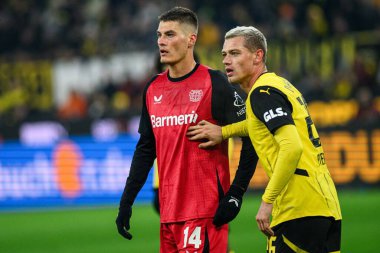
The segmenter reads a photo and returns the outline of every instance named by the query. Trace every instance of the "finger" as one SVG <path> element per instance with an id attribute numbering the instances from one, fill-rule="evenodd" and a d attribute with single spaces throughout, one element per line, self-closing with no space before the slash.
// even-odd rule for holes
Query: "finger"
<path id="1" fill-rule="evenodd" d="M 270 236 L 274 235 L 274 233 L 272 229 L 271 230 L 269 221 L 263 221 L 263 227 L 266 235 Z"/>
<path id="2" fill-rule="evenodd" d="M 188 136 L 196 135 L 197 134 L 201 133 L 201 130 L 199 129 L 194 129 L 192 130 L 188 130 L 186 134 Z"/>
<path id="3" fill-rule="evenodd" d="M 133 236 L 129 233 L 130 232 L 125 231 L 125 236 L 124 237 L 129 240 L 131 240 Z"/>
<path id="4" fill-rule="evenodd" d="M 268 226 L 267 230 L 266 230 L 269 236 L 274 236 L 274 231 L 269 227 Z"/>
<path id="5" fill-rule="evenodd" d="M 206 120 L 203 120 L 199 122 L 198 125 L 204 126 L 209 125 L 211 125 L 211 123 Z"/>
<path id="6" fill-rule="evenodd" d="M 198 140 L 205 139 L 206 137 L 206 135 L 204 134 L 196 134 L 192 136 L 189 135 L 188 139 L 191 140 Z"/>
<path id="7" fill-rule="evenodd" d="M 212 147 L 216 145 L 213 141 L 206 141 L 208 142 L 201 143 L 199 146 L 199 148 L 203 149 L 207 149 Z"/>
<path id="8" fill-rule="evenodd" d="M 125 238 L 129 240 L 131 240 L 133 236 L 127 231 L 123 230 L 123 231 L 119 233 Z"/>
<path id="9" fill-rule="evenodd" d="M 261 231 L 265 236 L 270 237 L 270 236 L 267 231 Z"/>
<path id="10" fill-rule="evenodd" d="M 189 126 L 188 131 L 191 131 L 196 130 L 200 127 L 197 125 L 193 125 L 195 126 Z"/>
<path id="11" fill-rule="evenodd" d="M 117 228 L 120 235 L 121 235 L 125 238 L 129 240 L 133 239 L 132 238 L 132 235 L 122 226 L 118 226 Z"/>
<path id="12" fill-rule="evenodd" d="M 269 236 L 269 234 L 267 230 L 267 226 L 265 222 L 266 221 L 260 220 L 259 223 L 259 228 L 261 232 L 267 236 Z"/>
<path id="13" fill-rule="evenodd" d="M 258 228 L 260 231 L 263 231 L 263 228 L 261 220 L 256 220 Z"/>
<path id="14" fill-rule="evenodd" d="M 266 235 L 269 237 L 274 236 L 274 232 L 269 228 L 270 229 L 266 229 L 264 233 Z"/>

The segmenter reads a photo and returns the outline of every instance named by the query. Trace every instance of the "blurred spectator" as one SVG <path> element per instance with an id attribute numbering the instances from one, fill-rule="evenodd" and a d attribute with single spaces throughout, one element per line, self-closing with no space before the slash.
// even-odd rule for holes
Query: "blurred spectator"
<path id="1" fill-rule="evenodd" d="M 368 87 L 363 86 L 362 88 L 361 86 L 357 92 L 356 97 L 359 107 L 358 112 L 354 120 L 358 123 L 362 124 L 363 125 L 371 125 L 371 124 L 379 122 L 380 118 L 380 112 L 376 107 L 375 103 L 374 102 L 374 98 L 371 91 Z"/>
<path id="2" fill-rule="evenodd" d="M 286 3 L 281 3 L 278 8 L 278 13 L 279 23 L 277 27 L 277 32 L 281 38 L 288 39 L 294 39 L 294 35 L 295 37 L 297 33 L 296 20 L 295 21 L 296 16 L 296 10 L 293 4 L 285 2 Z"/>
<path id="3" fill-rule="evenodd" d="M 28 111 L 27 102 L 28 104 L 27 94 L 26 90 L 22 86 L 19 79 L 16 78 L 11 80 L 11 81 L 8 85 L 9 89 L 0 93 L 0 115 L 6 118 L 5 122 L 9 125 L 13 124 L 13 123 L 21 121 L 26 118 Z"/>
<path id="4" fill-rule="evenodd" d="M 91 95 L 89 102 L 88 109 L 88 114 L 91 119 L 98 119 L 103 118 L 106 114 L 108 110 L 108 104 L 109 102 L 107 96 L 105 95 L 101 92 L 95 92 L 95 93 Z"/>
<path id="5" fill-rule="evenodd" d="M 314 4 L 310 4 L 307 9 L 307 19 L 308 27 L 311 32 L 310 36 L 313 37 L 320 38 L 326 36 L 328 32 L 328 24 L 325 15 L 324 11 L 321 7 L 321 6 Z"/>
<path id="6" fill-rule="evenodd" d="M 339 71 L 334 75 L 333 82 L 330 86 L 332 90 L 328 93 L 330 93 L 332 99 L 348 99 L 353 96 L 352 95 L 354 87 L 355 77 L 354 78 L 350 71 Z"/>
<path id="7" fill-rule="evenodd" d="M 112 81 L 110 77 L 109 77 L 108 81 L 104 86 L 102 90 L 103 94 L 105 94 L 109 100 L 112 98 L 117 91 L 117 89 L 116 84 Z"/>
<path id="8" fill-rule="evenodd" d="M 130 104 L 130 99 L 127 93 L 126 93 L 122 91 L 117 91 L 112 98 L 111 105 L 111 109 L 113 113 L 112 113 L 114 117 L 123 116 L 127 116 L 127 114 Z"/>
<path id="9" fill-rule="evenodd" d="M 302 91 L 309 102 L 313 100 L 345 99 L 364 97 L 362 89 L 368 88 L 374 96 L 380 96 L 380 71 L 379 38 L 376 34 L 380 31 L 380 1 L 365 0 L 305 1 L 289 1 L 237 0 L 233 2 L 224 0 L 210 0 L 206 2 L 199 0 L 181 0 L 175 4 L 190 7 L 198 13 L 200 20 L 197 51 L 202 53 L 202 61 L 215 68 L 222 68 L 220 51 L 223 33 L 235 25 L 253 25 L 259 27 L 268 37 L 276 41 L 269 50 L 269 65 L 273 64 L 271 68 L 294 80 L 294 84 Z M 110 55 L 144 51 L 154 55 L 157 50 L 155 30 L 158 14 L 165 9 L 172 7 L 173 3 L 154 0 L 90 0 L 86 1 L 70 0 L 39 1 L 5 0 L 0 2 L 0 58 L 5 64 L 32 61 L 43 59 L 50 63 L 63 58 L 69 61 L 73 58 L 106 58 Z M 83 96 L 74 91 L 64 105 L 56 110 L 52 100 L 48 70 L 43 82 L 37 79 L 27 85 L 22 82 L 33 77 L 33 69 L 27 72 L 30 76 L 10 81 L 8 76 L 16 76 L 21 74 L 6 75 L 7 67 L 0 64 L 0 126 L 11 126 L 27 120 L 38 120 L 47 115 L 57 114 L 63 119 L 82 119 L 91 120 L 112 117 L 130 117 L 137 114 L 141 103 L 141 96 L 146 80 L 134 81 L 125 75 L 124 80 L 115 82 L 114 76 L 107 76 L 107 82 Z M 340 38 L 351 38 L 343 43 Z M 325 67 L 323 77 L 320 68 Z M 361 46 L 355 45 L 360 40 Z"/>
<path id="10" fill-rule="evenodd" d="M 155 44 L 154 29 L 158 14 L 168 7 L 169 3 L 158 2 L 154 0 L 104 1 L 95 0 L 83 1 L 70 0 L 38 1 L 4 0 L 0 4 L 0 54 L 11 57 L 17 54 L 23 57 L 44 58 L 66 57 L 99 55 L 130 50 L 155 50 Z M 301 34 L 296 30 L 303 30 L 306 36 L 319 38 L 352 30 L 355 31 L 379 28 L 379 1 L 350 0 L 324 1 L 299 1 L 295 4 L 291 2 L 272 3 L 267 1 L 257 0 L 244 1 L 238 0 L 232 3 L 226 0 L 220 1 L 211 0 L 206 3 L 199 0 L 192 1 L 182 0 L 179 4 L 191 6 L 199 13 L 201 23 L 200 32 L 204 21 L 205 27 L 217 27 L 221 33 L 233 26 L 240 25 L 257 25 L 270 31 L 271 36 L 279 38 L 290 38 L 294 35 Z M 215 37 L 215 28 L 212 28 L 210 36 Z"/>
<path id="11" fill-rule="evenodd" d="M 84 118 L 87 114 L 87 102 L 84 96 L 82 95 L 78 92 L 74 90 L 73 89 L 70 93 L 69 97 L 65 103 L 60 107 L 58 112 L 61 119 L 68 120 L 74 120 Z"/>

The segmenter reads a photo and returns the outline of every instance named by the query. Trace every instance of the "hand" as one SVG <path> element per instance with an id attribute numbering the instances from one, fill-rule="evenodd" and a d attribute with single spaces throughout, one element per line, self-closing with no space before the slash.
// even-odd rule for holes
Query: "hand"
<path id="1" fill-rule="evenodd" d="M 130 219 L 132 214 L 132 210 L 131 206 L 128 205 L 124 207 L 119 207 L 119 210 L 118 215 L 116 219 L 116 223 L 119 234 L 123 236 L 125 238 L 129 240 L 133 239 L 132 238 L 132 236 L 128 231 L 130 228 Z"/>
<path id="2" fill-rule="evenodd" d="M 223 140 L 222 135 L 222 131 L 220 126 L 216 125 L 204 120 L 201 120 L 197 125 L 189 127 L 187 134 L 188 135 L 190 140 L 194 141 L 198 140 L 207 139 L 208 141 L 200 144 L 198 148 L 206 149 L 214 146 L 221 143 Z"/>
<path id="3" fill-rule="evenodd" d="M 261 205 L 256 216 L 256 219 L 259 230 L 267 236 L 273 236 L 274 234 L 273 230 L 270 227 L 270 217 L 272 212 L 273 204 L 265 203 L 267 202 L 262 201 Z"/>
<path id="4" fill-rule="evenodd" d="M 230 222 L 231 221 L 237 216 L 240 210 L 242 203 L 242 197 L 244 193 L 244 190 L 237 186 L 233 185 L 232 184 L 229 190 L 220 202 L 216 212 L 213 220 L 213 224 L 218 227 Z"/>

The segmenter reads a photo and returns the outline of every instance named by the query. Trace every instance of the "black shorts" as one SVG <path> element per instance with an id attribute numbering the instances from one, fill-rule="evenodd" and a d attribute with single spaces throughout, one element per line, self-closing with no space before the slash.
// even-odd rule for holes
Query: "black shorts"
<path id="1" fill-rule="evenodd" d="M 334 220 L 333 218 L 316 216 L 317 217 L 307 217 L 291 220 L 280 224 L 272 228 L 275 234 L 275 236 L 268 237 L 267 249 L 267 253 L 292 253 L 296 252 L 309 253 L 323 253 L 332 252 L 336 253 L 340 252 L 341 234 L 341 220 Z"/>

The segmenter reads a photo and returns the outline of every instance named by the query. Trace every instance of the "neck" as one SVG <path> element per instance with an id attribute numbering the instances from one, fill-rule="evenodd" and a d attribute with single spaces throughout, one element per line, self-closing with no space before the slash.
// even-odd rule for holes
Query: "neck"
<path id="1" fill-rule="evenodd" d="M 268 71 L 267 70 L 265 63 L 264 65 L 259 66 L 257 70 L 258 71 L 253 71 L 253 73 L 250 79 L 245 82 L 242 82 L 240 85 L 241 88 L 248 94 L 254 85 L 257 80 L 260 76 L 262 74 Z"/>
<path id="2" fill-rule="evenodd" d="M 183 60 L 173 65 L 169 65 L 169 74 L 171 78 L 178 78 L 184 76 L 189 73 L 193 70 L 196 64 L 195 60 L 191 56 L 191 58 Z"/>

